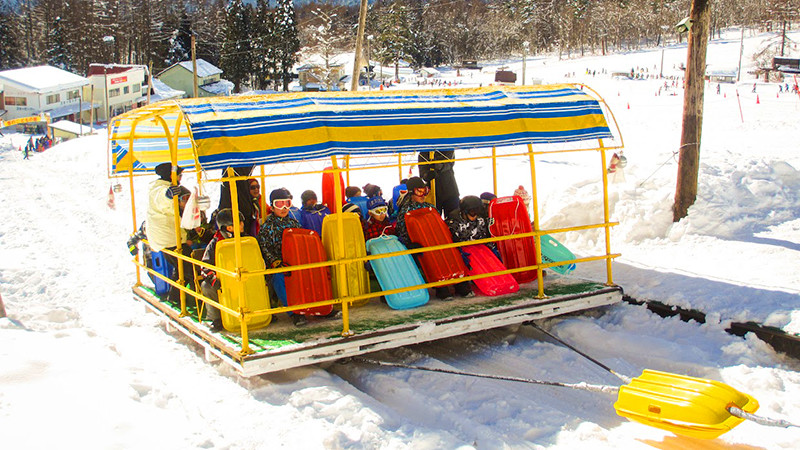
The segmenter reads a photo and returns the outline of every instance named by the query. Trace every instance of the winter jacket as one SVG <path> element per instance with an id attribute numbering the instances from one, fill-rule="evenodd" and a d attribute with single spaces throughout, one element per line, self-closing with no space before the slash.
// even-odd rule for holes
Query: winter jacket
<path id="1" fill-rule="evenodd" d="M 177 244 L 176 240 L 174 219 L 175 215 L 172 199 L 166 197 L 167 188 L 170 186 L 170 182 L 161 179 L 151 182 L 149 194 L 149 208 L 147 214 L 147 225 L 146 229 L 148 241 L 150 246 L 153 251 L 160 251 L 165 248 L 175 248 Z M 181 229 L 181 243 L 185 243 L 187 238 L 185 230 Z"/>
<path id="2" fill-rule="evenodd" d="M 245 179 L 235 181 L 237 192 L 237 206 L 244 217 L 245 229 L 245 233 L 250 233 L 252 229 L 256 214 L 255 209 L 249 189 L 249 181 Z M 230 182 L 222 182 L 220 193 L 220 199 L 217 210 L 221 210 L 225 208 L 232 208 Z M 240 176 L 248 176 L 252 170 L 252 167 L 247 166 L 245 167 L 235 167 L 234 172 Z"/>
<path id="3" fill-rule="evenodd" d="M 405 202 L 399 211 L 396 226 L 396 234 L 401 242 L 407 247 L 411 242 L 407 230 L 405 220 L 405 214 L 416 209 L 427 208 L 431 208 L 435 209 L 435 206 L 425 202 L 418 203 L 412 200 Z"/>
<path id="4" fill-rule="evenodd" d="M 206 247 L 205 251 L 202 258 L 202 261 L 215 266 L 215 254 L 217 242 L 225 239 L 221 232 L 217 231 L 216 232 Z M 216 280 L 216 272 L 211 269 L 202 266 L 200 270 L 203 277 L 210 285 L 214 285 L 214 280 Z"/>
<path id="5" fill-rule="evenodd" d="M 488 220 L 479 216 L 476 220 L 472 221 L 453 214 L 446 222 L 450 230 L 454 242 L 463 242 L 481 239 L 485 239 L 491 237 Z M 490 243 L 486 245 L 494 251 L 495 243 Z"/>
<path id="6" fill-rule="evenodd" d="M 267 268 L 273 267 L 276 262 L 282 261 L 282 241 L 283 231 L 288 228 L 301 228 L 301 223 L 289 215 L 283 218 L 279 217 L 275 214 L 270 214 L 266 219 L 259 232 L 257 237 Z"/>
<path id="7" fill-rule="evenodd" d="M 383 234 L 394 235 L 396 231 L 395 230 L 396 224 L 387 218 L 383 221 L 377 221 L 371 216 L 367 221 L 363 223 L 364 227 L 364 235 L 366 240 L 381 236 Z"/>
<path id="8" fill-rule="evenodd" d="M 429 183 L 434 180 L 435 199 L 440 211 L 442 210 L 442 205 L 447 204 L 452 205 L 454 200 L 457 208 L 457 202 L 459 198 L 459 191 L 453 170 L 454 162 L 442 162 L 440 163 L 419 165 L 419 176 L 425 181 Z M 418 152 L 418 162 L 438 161 L 454 159 L 454 153 L 451 149 L 450 151 L 433 151 L 433 158 L 429 158 L 431 152 L 423 151 Z M 449 209 L 445 214 L 449 214 Z"/>
<path id="9" fill-rule="evenodd" d="M 300 222 L 303 228 L 309 229 L 314 231 L 321 235 L 323 221 L 325 217 L 330 214 L 330 210 L 324 205 L 317 204 L 310 206 L 305 206 L 300 210 L 301 216 Z"/>

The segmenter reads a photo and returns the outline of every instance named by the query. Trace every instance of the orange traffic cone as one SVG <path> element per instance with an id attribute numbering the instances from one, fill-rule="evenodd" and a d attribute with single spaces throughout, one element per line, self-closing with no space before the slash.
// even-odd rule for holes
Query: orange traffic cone
<path id="1" fill-rule="evenodd" d="M 760 104 L 760 100 L 758 95 L 757 94 L 756 104 Z"/>
<path id="2" fill-rule="evenodd" d="M 724 95 L 724 99 L 725 98 L 727 97 L 726 93 L 722 95 Z"/>
<path id="3" fill-rule="evenodd" d="M 628 101 L 627 105 L 627 109 L 630 110 L 630 105 Z"/>

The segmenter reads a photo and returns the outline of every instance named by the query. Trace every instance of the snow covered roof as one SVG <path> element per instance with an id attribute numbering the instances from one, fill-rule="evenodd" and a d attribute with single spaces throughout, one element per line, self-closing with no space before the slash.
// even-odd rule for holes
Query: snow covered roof
<path id="1" fill-rule="evenodd" d="M 46 112 L 50 114 L 51 118 L 55 118 L 64 117 L 68 115 L 77 113 L 79 110 L 79 104 L 75 102 L 55 108 Z M 92 102 L 82 102 L 80 105 L 80 111 L 89 111 L 92 107 Z"/>
<path id="2" fill-rule="evenodd" d="M 13 85 L 19 89 L 25 91 L 40 93 L 52 92 L 57 90 L 83 86 L 90 84 L 88 79 L 55 67 L 47 65 L 30 67 L 15 69 L 0 72 L 0 81 L 2 81 L 7 85 Z"/>
<path id="3" fill-rule="evenodd" d="M 78 135 L 89 134 L 92 132 L 92 127 L 65 120 L 62 120 L 51 124 L 50 123 L 49 127 L 54 129 L 61 130 Z"/>
<path id="4" fill-rule="evenodd" d="M 216 95 L 230 95 L 234 87 L 234 83 L 224 79 L 222 79 L 216 82 L 200 86 L 204 90 L 208 92 L 212 93 Z"/>
<path id="5" fill-rule="evenodd" d="M 212 64 L 202 59 L 196 59 L 197 67 L 197 75 L 200 77 L 208 77 L 217 74 L 223 73 L 223 71 Z M 179 65 L 187 70 L 191 73 L 193 72 L 193 65 L 191 61 L 185 61 L 178 63 Z"/>
<path id="6" fill-rule="evenodd" d="M 152 78 L 152 84 L 154 93 L 151 97 L 151 102 L 167 99 L 174 98 L 180 98 L 184 97 L 186 93 L 181 90 L 174 89 L 162 82 L 156 78 Z"/>

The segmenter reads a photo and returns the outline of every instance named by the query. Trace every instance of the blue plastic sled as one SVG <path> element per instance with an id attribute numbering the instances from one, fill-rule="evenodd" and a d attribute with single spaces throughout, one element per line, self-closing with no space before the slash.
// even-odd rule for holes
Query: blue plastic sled
<path id="1" fill-rule="evenodd" d="M 151 254 L 152 269 L 158 273 L 170 279 L 172 269 L 172 265 L 168 263 L 164 255 L 161 251 L 152 251 Z M 155 293 L 160 296 L 167 294 L 170 291 L 171 285 L 160 278 L 153 276 L 154 286 Z"/>
<path id="2" fill-rule="evenodd" d="M 397 289 L 424 284 L 425 281 L 410 254 L 387 258 L 372 260 L 371 266 L 382 289 L 387 290 Z M 387 304 L 394 309 L 408 309 L 424 305 L 428 302 L 429 298 L 428 290 L 423 288 L 416 290 L 386 295 Z M 374 255 L 404 251 L 408 249 L 393 235 L 383 235 L 376 238 L 371 239 L 366 242 L 367 253 Z"/>
<path id="3" fill-rule="evenodd" d="M 572 260 L 576 259 L 574 254 L 556 239 L 549 235 L 542 235 L 541 240 L 541 250 L 543 263 L 549 263 Z M 575 269 L 575 263 L 569 263 L 571 264 L 556 266 L 551 266 L 550 269 L 561 274 L 566 274 Z"/>

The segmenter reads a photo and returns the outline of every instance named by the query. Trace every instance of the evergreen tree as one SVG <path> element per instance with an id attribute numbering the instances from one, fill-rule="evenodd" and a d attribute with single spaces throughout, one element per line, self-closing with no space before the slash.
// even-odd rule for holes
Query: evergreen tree
<path id="1" fill-rule="evenodd" d="M 244 83 L 248 81 L 252 66 L 249 55 L 252 49 L 250 44 L 249 27 L 249 8 L 244 5 L 241 0 L 231 0 L 226 9 L 225 35 L 221 50 L 220 61 L 220 67 L 223 71 L 226 79 L 234 83 L 236 92 L 242 92 Z"/>
<path id="2" fill-rule="evenodd" d="M 294 9 L 292 0 L 277 0 L 275 11 L 274 25 L 275 49 L 276 54 L 274 60 L 276 63 L 277 79 L 284 91 L 288 91 L 289 85 L 292 80 L 292 69 L 294 65 L 298 60 L 298 54 L 300 47 Z"/>
<path id="3" fill-rule="evenodd" d="M 269 5 L 269 0 L 258 0 L 254 16 L 253 29 L 253 41 L 252 61 L 253 65 L 252 80 L 253 88 L 261 90 L 273 87 L 277 66 L 275 60 L 274 37 L 273 33 L 274 29 L 274 14 Z"/>
<path id="4" fill-rule="evenodd" d="M 5 1 L 0 1 L 0 36 L 4 36 L 0 41 L 0 70 L 6 70 L 21 67 L 23 64 L 22 54 L 19 50 L 20 42 L 17 32 L 20 28 L 20 19 Z"/>
<path id="5" fill-rule="evenodd" d="M 60 68 L 67 71 L 75 71 L 72 60 L 71 54 L 68 50 L 67 36 L 65 26 L 60 15 L 54 19 L 54 20 L 49 32 L 50 36 L 50 43 L 47 49 L 47 61 L 49 65 Z"/>

